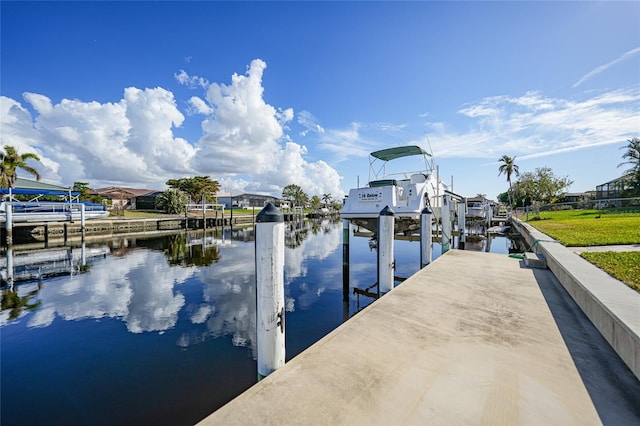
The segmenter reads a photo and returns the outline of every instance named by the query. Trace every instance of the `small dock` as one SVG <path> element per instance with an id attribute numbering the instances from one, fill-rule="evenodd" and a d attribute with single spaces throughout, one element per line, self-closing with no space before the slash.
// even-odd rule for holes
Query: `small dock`
<path id="1" fill-rule="evenodd" d="M 636 398 L 640 391 L 640 384 L 566 292 L 549 269 L 527 269 L 523 261 L 499 254 L 452 250 L 408 279 L 276 371 L 202 421 L 202 425 L 323 424 L 394 424 L 490 425 L 545 424 L 583 425 L 602 424 L 640 424 L 640 407 Z"/>

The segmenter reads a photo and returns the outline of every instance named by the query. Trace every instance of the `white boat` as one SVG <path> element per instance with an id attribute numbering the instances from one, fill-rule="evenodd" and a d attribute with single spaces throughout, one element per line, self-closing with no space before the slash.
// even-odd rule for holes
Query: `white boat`
<path id="1" fill-rule="evenodd" d="M 84 202 L 36 202 L 4 201 L 0 203 L 0 223 L 6 223 L 7 210 L 10 206 L 12 209 L 12 223 L 36 222 L 80 221 L 82 217 L 82 205 L 84 205 L 85 215 L 85 220 L 106 218 L 109 214 L 105 206 L 100 204 Z"/>
<path id="2" fill-rule="evenodd" d="M 0 223 L 6 223 L 7 217 L 7 212 L 11 207 L 11 223 L 37 222 L 81 221 L 83 208 L 85 220 L 106 218 L 109 214 L 105 205 L 78 200 L 80 192 L 69 190 L 47 189 L 13 188 L 0 188 L 0 193 L 3 197 L 0 203 Z M 25 197 L 28 201 L 16 200 L 16 194 Z M 46 197 L 61 200 L 59 201 L 42 201 Z"/>
<path id="3" fill-rule="evenodd" d="M 467 218 L 480 219 L 484 219 L 484 218 L 486 214 L 485 208 L 483 204 L 479 202 L 472 202 L 467 205 Z"/>
<path id="4" fill-rule="evenodd" d="M 80 192 L 71 190 L 53 189 L 11 188 L 0 188 L 0 194 L 3 198 L 0 202 L 0 223 L 7 223 L 7 211 L 11 210 L 11 223 L 36 222 L 70 222 L 82 220 L 82 210 L 84 209 L 84 220 L 97 219 L 102 219 L 110 215 L 105 205 L 79 200 Z M 16 195 L 22 196 L 29 201 L 17 200 Z M 59 201 L 40 200 L 41 198 L 58 199 Z"/>
<path id="5" fill-rule="evenodd" d="M 419 219 L 424 208 L 428 207 L 436 217 L 440 217 L 440 209 L 442 196 L 446 193 L 454 196 L 440 180 L 437 174 L 432 155 L 418 146 L 403 146 L 372 152 L 370 156 L 369 182 L 366 187 L 351 189 L 348 196 L 345 200 L 341 213 L 341 218 L 346 219 L 373 232 L 376 232 L 378 216 L 381 210 L 388 206 L 394 212 L 396 232 L 407 234 L 419 229 Z M 387 173 L 388 162 L 400 159 L 406 157 L 421 157 L 424 166 L 421 170 L 408 172 L 395 172 Z"/>
<path id="6" fill-rule="evenodd" d="M 472 197 L 466 199 L 467 206 L 466 211 L 466 218 L 470 220 L 483 220 L 486 218 L 488 209 L 488 204 L 487 200 L 483 197 L 477 196 L 479 197 Z"/>

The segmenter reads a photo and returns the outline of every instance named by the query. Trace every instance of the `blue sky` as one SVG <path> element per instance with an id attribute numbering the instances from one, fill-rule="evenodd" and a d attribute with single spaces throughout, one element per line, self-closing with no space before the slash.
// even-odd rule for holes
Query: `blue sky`
<path id="1" fill-rule="evenodd" d="M 516 157 L 521 173 L 545 166 L 574 181 L 569 191 L 583 192 L 620 175 L 623 149 L 628 138 L 640 137 L 640 2 L 57 2 L 1 2 L 1 143 L 41 155 L 37 166 L 47 182 L 70 185 L 75 181 L 88 181 L 93 188 L 113 185 L 163 189 L 166 179 L 208 174 L 229 191 L 280 194 L 283 186 L 296 182 L 310 195 L 329 193 L 338 198 L 368 177 L 368 152 L 406 144 L 431 145 L 442 176 L 448 183 L 453 175 L 454 191 L 470 197 L 480 192 L 494 198 L 509 187 L 504 176 L 498 176 L 498 159 L 504 154 Z"/>

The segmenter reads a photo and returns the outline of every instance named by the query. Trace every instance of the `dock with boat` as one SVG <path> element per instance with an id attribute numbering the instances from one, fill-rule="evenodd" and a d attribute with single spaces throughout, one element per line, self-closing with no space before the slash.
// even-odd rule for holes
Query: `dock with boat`
<path id="1" fill-rule="evenodd" d="M 341 218 L 348 220 L 356 226 L 376 232 L 380 211 L 387 207 L 393 212 L 395 219 L 395 233 L 408 235 L 419 229 L 420 216 L 426 208 L 430 211 L 436 224 L 446 222 L 451 216 L 446 214 L 457 211 L 456 204 L 464 198 L 452 192 L 452 188 L 444 184 L 439 175 L 439 171 L 430 152 L 418 146 L 411 145 L 384 149 L 370 153 L 369 166 L 369 178 L 367 186 L 350 189 L 341 212 Z M 407 168 L 390 168 L 400 160 L 417 160 L 419 170 Z"/>

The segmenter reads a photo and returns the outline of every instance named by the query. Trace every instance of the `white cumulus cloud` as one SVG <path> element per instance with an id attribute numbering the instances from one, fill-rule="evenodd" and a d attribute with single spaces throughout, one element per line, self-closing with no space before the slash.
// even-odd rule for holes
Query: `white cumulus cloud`
<path id="1" fill-rule="evenodd" d="M 193 76 L 182 70 L 174 76 L 177 82 L 196 90 L 203 90 L 203 96 L 193 96 L 183 102 L 187 116 L 181 110 L 173 92 L 161 87 L 143 89 L 130 87 L 124 89 L 122 98 L 113 102 L 103 102 L 66 99 L 55 102 L 44 94 L 24 93 L 24 104 L 7 97 L 1 97 L 0 144 L 15 146 L 19 152 L 34 152 L 40 156 L 41 162 L 37 167 L 45 181 L 66 185 L 87 180 L 92 187 L 111 185 L 163 189 L 167 179 L 207 174 L 235 192 L 261 192 L 280 196 L 283 186 L 297 182 L 310 196 L 330 193 L 338 199 L 342 194 L 338 172 L 326 162 L 309 160 L 307 148 L 297 144 L 286 133 L 288 123 L 294 120 L 294 109 L 276 107 L 264 102 L 262 79 L 267 64 L 258 58 L 251 62 L 244 75 L 232 74 L 230 84 L 210 83 L 205 77 Z M 200 120 L 201 133 L 191 134 L 188 138 L 177 136 L 187 120 Z M 304 113 L 300 120 L 310 122 L 312 116 Z M 316 124 L 315 131 L 322 132 L 322 128 Z"/>

